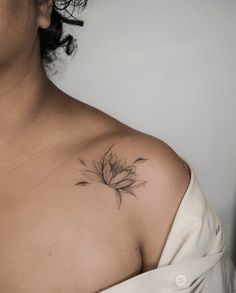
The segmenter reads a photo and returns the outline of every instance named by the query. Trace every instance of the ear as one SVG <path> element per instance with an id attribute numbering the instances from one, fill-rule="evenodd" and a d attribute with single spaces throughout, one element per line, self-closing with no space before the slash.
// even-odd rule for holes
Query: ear
<path id="1" fill-rule="evenodd" d="M 49 27 L 51 23 L 51 14 L 53 7 L 53 0 L 37 0 L 38 19 L 38 27 L 45 29 Z"/>

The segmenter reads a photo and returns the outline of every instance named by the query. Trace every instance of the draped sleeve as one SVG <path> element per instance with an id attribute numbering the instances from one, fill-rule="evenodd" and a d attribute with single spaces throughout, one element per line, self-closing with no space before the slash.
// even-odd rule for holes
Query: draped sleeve
<path id="1" fill-rule="evenodd" d="M 115 285 L 101 292 L 112 293 L 168 293 L 172 292 L 193 293 L 236 293 L 236 273 L 234 264 L 225 243 L 225 234 L 219 216 L 206 200 L 204 193 L 199 183 L 194 170 L 191 164 L 183 158 L 182 158 L 189 168 L 191 176 L 189 184 L 179 206 L 162 252 L 157 268 L 145 272 Z"/>

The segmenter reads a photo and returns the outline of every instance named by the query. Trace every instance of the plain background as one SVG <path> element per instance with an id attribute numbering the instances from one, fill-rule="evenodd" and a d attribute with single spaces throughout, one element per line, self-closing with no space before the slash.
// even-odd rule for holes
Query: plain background
<path id="1" fill-rule="evenodd" d="M 57 65 L 59 73 L 51 79 L 57 86 L 74 97 L 103 111 L 133 128 L 160 138 L 168 144 L 180 155 L 190 162 L 194 168 L 206 198 L 219 214 L 225 231 L 227 245 L 231 254 L 235 257 L 236 237 L 236 118 L 236 77 L 236 1 L 202 0 L 194 1 L 142 0 L 90 0 L 87 9 L 78 16 L 85 22 L 84 27 L 66 28 L 77 38 L 78 50 L 75 56 Z"/>

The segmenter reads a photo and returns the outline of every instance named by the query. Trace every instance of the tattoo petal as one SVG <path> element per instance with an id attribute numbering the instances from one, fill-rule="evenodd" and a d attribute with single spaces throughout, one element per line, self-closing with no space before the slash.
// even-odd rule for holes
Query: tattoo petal
<path id="1" fill-rule="evenodd" d="M 102 169 L 102 165 L 99 163 L 101 162 L 97 162 L 93 160 L 92 163 L 94 167 L 94 168 L 99 175 L 102 176 L 102 171 L 103 173 Z"/>
<path id="2" fill-rule="evenodd" d="M 125 170 L 119 173 L 110 180 L 110 184 L 115 184 L 123 180 L 124 179 L 128 176 L 130 172 L 129 172 Z"/>
<path id="3" fill-rule="evenodd" d="M 117 189 L 122 188 L 129 186 L 133 184 L 134 180 L 124 180 L 116 184 L 113 184 L 110 185 L 108 186 L 113 187 Z"/>
<path id="4" fill-rule="evenodd" d="M 88 178 L 92 180 L 94 180 L 100 182 L 101 182 L 101 178 L 96 172 L 89 170 L 83 170 L 82 173 L 84 175 Z"/>
<path id="5" fill-rule="evenodd" d="M 112 178 L 112 170 L 111 165 L 108 161 L 104 166 L 103 171 L 103 176 L 105 183 L 109 184 L 109 183 Z"/>
<path id="6" fill-rule="evenodd" d="M 84 175 L 91 180 L 101 182 L 114 189 L 116 196 L 116 200 L 119 209 L 122 201 L 122 192 L 128 193 L 137 198 L 132 188 L 137 188 L 141 186 L 145 186 L 148 181 L 136 181 L 136 170 L 137 164 L 141 163 L 147 160 L 147 159 L 140 157 L 135 160 L 131 165 L 127 165 L 125 159 L 119 160 L 116 155 L 112 151 L 113 144 L 97 161 L 93 160 L 92 162 L 94 171 L 90 170 L 81 170 Z M 79 185 L 84 186 L 90 183 L 86 181 L 79 181 L 74 185 Z M 79 159 L 81 164 L 88 168 L 83 160 Z"/>

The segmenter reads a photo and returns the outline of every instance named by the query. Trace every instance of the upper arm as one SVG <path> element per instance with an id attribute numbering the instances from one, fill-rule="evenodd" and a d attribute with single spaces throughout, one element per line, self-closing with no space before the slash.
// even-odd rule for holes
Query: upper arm
<path id="1" fill-rule="evenodd" d="M 171 147 L 164 142 L 154 137 L 147 135 L 141 135 L 132 138 L 126 149 L 127 154 L 130 152 L 129 156 L 145 158 L 146 160 L 136 168 L 137 179 L 146 181 L 146 185 L 135 190 L 137 197 L 136 201 L 129 201 L 130 209 L 134 218 L 134 227 L 138 236 L 140 245 L 142 252 L 144 271 L 151 269 L 156 267 L 159 261 L 160 256 L 163 249 L 179 206 L 190 181 L 190 173 L 185 163 Z"/>

